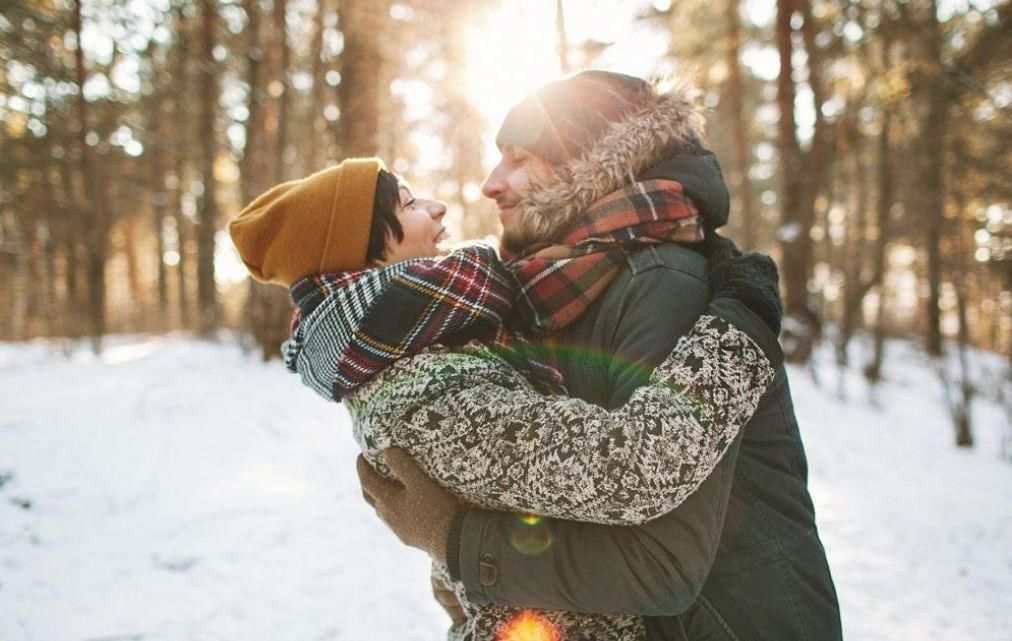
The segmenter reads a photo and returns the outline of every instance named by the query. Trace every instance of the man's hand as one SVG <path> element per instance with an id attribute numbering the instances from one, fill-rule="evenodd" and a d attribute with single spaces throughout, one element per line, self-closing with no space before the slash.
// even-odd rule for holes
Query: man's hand
<path id="1" fill-rule="evenodd" d="M 779 289 L 778 271 L 774 262 L 769 256 L 754 252 L 742 253 L 732 241 L 713 233 L 708 239 L 710 267 L 710 283 L 714 298 L 721 297 L 732 298 L 739 301 L 759 316 L 776 335 L 780 333 L 783 314 L 783 305 Z"/>
<path id="2" fill-rule="evenodd" d="M 456 498 L 426 475 L 406 452 L 398 448 L 391 448 L 385 451 L 383 460 L 396 477 L 397 481 L 388 480 L 382 476 L 360 455 L 357 460 L 357 468 L 365 499 L 404 544 L 426 551 L 433 559 L 446 564 L 446 540 L 449 527 L 458 506 Z"/>
<path id="3" fill-rule="evenodd" d="M 446 586 L 433 575 L 431 581 L 434 596 L 437 601 L 444 609 L 451 618 L 453 625 L 457 626 L 466 622 L 467 618 L 464 610 L 460 602 L 453 591 Z"/>

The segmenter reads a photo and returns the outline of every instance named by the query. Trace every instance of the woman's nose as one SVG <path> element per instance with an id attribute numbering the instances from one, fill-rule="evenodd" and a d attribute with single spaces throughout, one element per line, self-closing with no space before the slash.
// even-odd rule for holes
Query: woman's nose
<path id="1" fill-rule="evenodd" d="M 447 213 L 447 205 L 443 201 L 434 201 L 427 202 L 427 211 L 434 220 L 439 220 Z"/>

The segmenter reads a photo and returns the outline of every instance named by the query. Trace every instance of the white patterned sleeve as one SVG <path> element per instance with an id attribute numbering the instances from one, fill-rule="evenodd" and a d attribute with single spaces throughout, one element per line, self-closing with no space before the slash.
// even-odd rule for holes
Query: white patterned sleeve
<path id="1" fill-rule="evenodd" d="M 527 386 L 509 385 L 465 359 L 440 354 L 439 366 L 399 372 L 403 381 L 379 380 L 369 401 L 352 408 L 357 434 L 368 457 L 394 444 L 407 450 L 429 475 L 470 503 L 484 507 L 601 523 L 639 524 L 672 510 L 686 499 L 711 472 L 754 411 L 775 373 L 769 357 L 747 333 L 718 316 L 702 316 L 651 376 L 648 385 L 638 388 L 624 406 L 611 411 L 578 399 L 537 394 Z"/>

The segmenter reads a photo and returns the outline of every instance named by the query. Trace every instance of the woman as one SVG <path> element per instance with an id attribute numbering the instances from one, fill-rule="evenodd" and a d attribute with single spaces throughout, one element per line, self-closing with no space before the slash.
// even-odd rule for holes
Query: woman
<path id="1" fill-rule="evenodd" d="M 396 446 L 410 454 L 424 471 L 469 505 L 601 523 L 638 524 L 676 508 L 709 475 L 758 403 L 779 364 L 736 320 L 721 312 L 729 301 L 717 282 L 715 299 L 725 300 L 702 317 L 624 407 L 611 411 L 564 395 L 559 375 L 518 332 L 514 278 L 491 248 L 475 244 L 436 258 L 445 205 L 417 198 L 375 159 L 354 159 L 299 181 L 279 185 L 250 204 L 229 226 L 236 244 L 255 277 L 289 286 L 297 309 L 284 360 L 308 385 L 327 398 L 344 401 L 352 417 L 355 436 L 367 460 L 385 474 L 383 451 Z M 568 639 L 641 639 L 645 631 L 638 616 L 541 612 Z M 639 199 L 648 198 L 660 215 L 647 229 L 666 234 L 698 227 L 690 210 L 673 206 L 682 195 L 664 181 L 632 182 L 624 188 Z M 514 608 L 469 605 L 461 585 L 454 586 L 468 619 L 451 630 L 451 638 L 490 639 L 519 614 Z M 720 273 L 733 280 L 737 264 L 768 259 L 744 256 L 723 262 Z M 444 559 L 434 564 L 434 575 L 450 585 Z M 775 269 L 770 283 L 759 284 L 775 292 Z"/>

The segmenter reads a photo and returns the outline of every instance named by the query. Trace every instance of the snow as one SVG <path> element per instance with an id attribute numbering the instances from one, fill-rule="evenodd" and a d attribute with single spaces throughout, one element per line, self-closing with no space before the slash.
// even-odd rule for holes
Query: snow
<path id="1" fill-rule="evenodd" d="M 403 547 L 363 502 L 354 469 L 356 451 L 344 409 L 316 397 L 276 361 L 264 364 L 232 343 L 203 343 L 182 336 L 114 338 L 101 358 L 76 345 L 60 350 L 50 344 L 0 344 L 0 641 L 171 640 L 222 641 L 365 639 L 439 639 L 448 621 L 429 594 L 427 561 L 421 553 Z M 835 369 L 818 369 L 824 387 L 815 386 L 808 371 L 792 370 L 792 385 L 811 467 L 811 488 L 842 605 L 846 638 L 852 641 L 1008 641 L 1012 617 L 1012 466 L 997 454 L 1007 418 L 997 404 L 983 398 L 974 405 L 976 448 L 956 450 L 935 375 L 915 350 L 891 346 L 880 410 L 869 404 L 857 374 L 845 379 L 850 401 L 838 398 Z"/>

